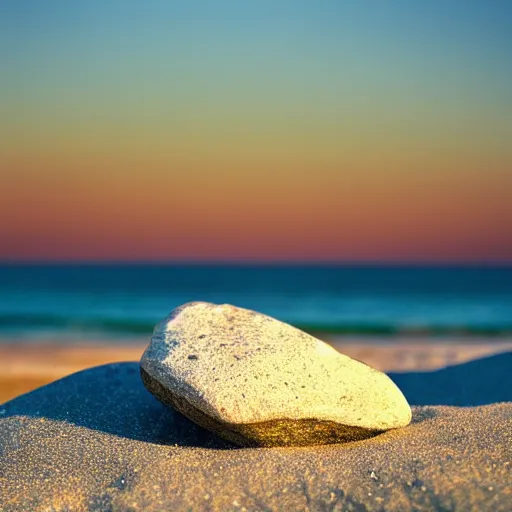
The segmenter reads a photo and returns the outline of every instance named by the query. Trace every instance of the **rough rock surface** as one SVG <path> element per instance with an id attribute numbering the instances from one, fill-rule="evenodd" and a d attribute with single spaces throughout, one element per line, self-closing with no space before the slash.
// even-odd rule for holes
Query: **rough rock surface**
<path id="1" fill-rule="evenodd" d="M 175 310 L 155 328 L 152 340 L 141 360 L 141 373 L 144 384 L 162 402 L 175 408 L 200 425 L 217 433 L 224 438 L 243 446 L 301 446 L 335 443 L 367 438 L 389 429 L 406 426 L 411 421 L 411 410 L 401 391 L 385 374 L 338 352 L 327 344 L 289 325 L 262 314 L 232 306 L 198 302 L 183 305 Z"/>
<path id="2" fill-rule="evenodd" d="M 160 512 L 164 510 L 181 511 L 316 511 L 405 512 L 422 511 L 509 512 L 512 495 L 512 352 L 437 371 L 391 375 L 400 385 L 410 403 L 461 405 L 465 407 L 435 406 L 413 406 L 413 420 L 407 427 L 388 431 L 367 440 L 314 447 L 267 448 L 234 448 L 157 401 L 141 384 L 138 363 L 121 363 L 94 368 L 71 375 L 0 406 L 0 511 L 5 512 Z M 492 404 L 497 399 L 508 403 Z"/>

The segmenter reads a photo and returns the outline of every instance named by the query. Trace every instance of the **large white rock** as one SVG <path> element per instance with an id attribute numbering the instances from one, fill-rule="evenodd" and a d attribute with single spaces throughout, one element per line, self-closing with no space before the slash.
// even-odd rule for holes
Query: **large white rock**
<path id="1" fill-rule="evenodd" d="M 385 374 L 338 352 L 327 344 L 287 324 L 256 312 L 232 306 L 198 302 L 182 305 L 155 327 L 152 339 L 141 360 L 141 373 L 144 384 L 159 400 L 177 409 L 197 423 L 240 445 L 249 446 L 265 446 L 322 444 L 363 439 L 388 429 L 406 426 L 411 421 L 411 410 L 401 391 Z"/>

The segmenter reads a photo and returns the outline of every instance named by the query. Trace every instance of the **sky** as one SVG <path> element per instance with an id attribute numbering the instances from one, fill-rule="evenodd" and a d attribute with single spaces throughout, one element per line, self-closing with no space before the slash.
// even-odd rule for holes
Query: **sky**
<path id="1" fill-rule="evenodd" d="M 101 260 L 415 262 L 512 262 L 512 3 L 506 0 L 358 1 L 150 1 L 3 0 L 0 9 L 0 261 Z"/>

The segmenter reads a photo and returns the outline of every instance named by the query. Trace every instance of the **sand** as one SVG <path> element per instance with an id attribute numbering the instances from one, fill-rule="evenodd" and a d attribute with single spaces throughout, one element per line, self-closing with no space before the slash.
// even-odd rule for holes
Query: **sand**
<path id="1" fill-rule="evenodd" d="M 427 511 L 509 511 L 512 498 L 512 355 L 509 351 L 438 370 L 391 372 L 390 376 L 400 387 L 413 406 L 413 423 L 405 428 L 386 432 L 368 440 L 322 447 L 238 449 L 208 433 L 154 399 L 141 384 L 137 362 L 110 364 L 80 372 L 12 400 L 0 407 L 0 511 L 72 511 L 252 510 Z"/>
<path id="2" fill-rule="evenodd" d="M 67 345 L 48 339 L 35 344 L 6 341 L 0 342 L 0 403 L 66 376 L 84 369 L 108 363 L 139 360 L 149 341 L 144 339 L 127 341 L 113 345 L 106 340 L 91 340 L 84 344 L 71 344 Z M 494 340 L 486 339 L 460 340 L 452 339 L 446 340 L 404 339 L 397 343 L 395 339 L 382 340 L 343 338 L 330 335 L 316 335 L 351 357 L 362 361 L 382 371 L 428 370 L 463 362 L 488 355 L 512 350 L 512 339 Z"/>
<path id="3" fill-rule="evenodd" d="M 145 348 L 144 342 L 132 343 L 109 344 L 105 341 L 93 340 L 83 345 L 70 344 L 64 345 L 53 340 L 46 340 L 36 344 L 31 343 L 5 342 L 0 344 L 0 404 L 17 396 L 76 372 L 92 367 L 108 363 L 139 360 Z"/>

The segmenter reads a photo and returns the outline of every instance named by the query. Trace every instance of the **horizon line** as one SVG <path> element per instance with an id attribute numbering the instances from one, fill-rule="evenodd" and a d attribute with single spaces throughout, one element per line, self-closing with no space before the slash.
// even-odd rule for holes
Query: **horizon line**
<path id="1" fill-rule="evenodd" d="M 469 267 L 512 267 L 512 260 L 489 260 L 471 261 L 461 260 L 457 261 L 451 260 L 435 260 L 431 261 L 419 260 L 285 260 L 279 259 L 275 260 L 221 259 L 133 259 L 102 259 L 86 260 L 64 259 L 43 259 L 39 260 L 25 259 L 0 259 L 0 266 L 54 266 L 58 265 L 69 266 L 140 266 L 144 265 L 165 266 L 263 266 L 308 266 L 313 267 L 317 266 L 346 267 Z"/>

